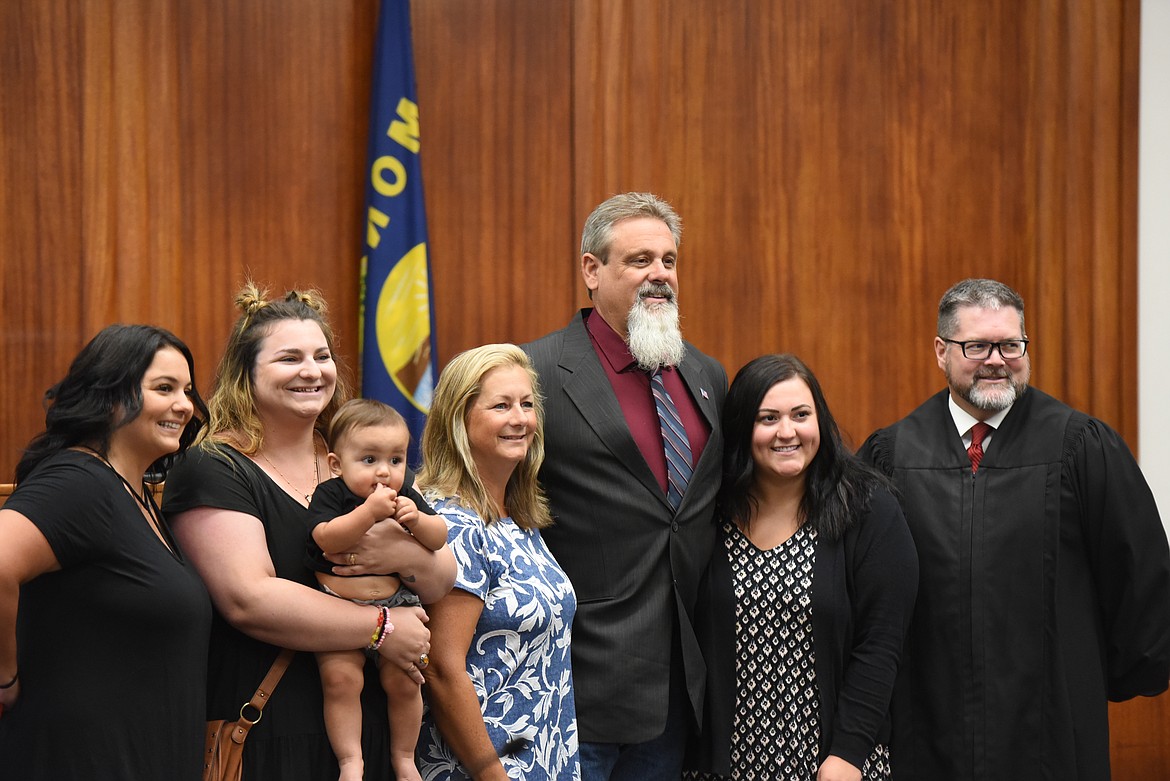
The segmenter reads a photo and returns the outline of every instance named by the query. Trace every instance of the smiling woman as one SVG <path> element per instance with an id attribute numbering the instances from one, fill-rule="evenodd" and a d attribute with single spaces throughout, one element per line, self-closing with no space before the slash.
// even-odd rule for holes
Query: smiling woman
<path id="1" fill-rule="evenodd" d="M 755 359 L 739 371 L 728 392 L 723 412 L 724 466 L 719 501 L 722 540 L 711 560 L 697 610 L 709 682 L 702 740 L 691 758 L 691 766 L 715 773 L 691 773 L 688 778 L 782 778 L 797 781 L 882 781 L 891 778 L 887 714 L 905 631 L 915 600 L 918 563 L 907 525 L 885 479 L 847 451 L 816 377 L 793 355 L 768 355 Z"/>
<path id="2" fill-rule="evenodd" d="M 472 402 L 467 412 L 467 434 L 471 456 L 485 483 L 495 491 L 493 498 L 501 508 L 505 506 L 504 489 L 517 464 L 524 460 L 537 428 L 537 422 L 532 382 L 524 367 L 517 365 L 495 367 L 483 376 L 479 393 Z"/>
<path id="3" fill-rule="evenodd" d="M 64 379 L 47 392 L 46 430 L 31 442 L 17 468 L 17 489 L 0 512 L 0 765 L 6 777 L 29 779 L 85 778 L 134 780 L 199 778 L 207 636 L 212 616 L 205 588 L 171 535 L 143 479 L 147 472 L 164 474 L 171 458 L 192 443 L 207 412 L 192 382 L 193 360 L 186 346 L 167 331 L 149 326 L 118 325 L 105 328 L 77 356 Z M 19 591 L 19 648 L 16 641 Z"/>
<path id="4" fill-rule="evenodd" d="M 316 291 L 291 291 L 276 300 L 249 283 L 236 298 L 241 313 L 222 356 L 209 406 L 209 425 L 201 440 L 174 469 L 167 481 L 163 507 L 207 586 L 216 610 L 209 649 L 208 718 L 234 720 L 282 648 L 319 652 L 371 650 L 421 684 L 417 661 L 430 650 L 425 611 L 418 607 L 381 608 L 337 599 L 319 590 L 314 573 L 302 564 L 306 538 L 313 526 L 308 506 L 329 469 L 321 433 L 348 393 L 335 363 L 333 332 L 324 316 L 325 305 Z M 244 777 L 254 781 L 306 781 L 338 776 L 338 764 L 327 739 L 320 679 L 313 654 L 297 654 L 281 681 L 273 705 L 251 732 L 243 755 Z M 335 573 L 357 575 L 393 572 L 410 581 L 423 603 L 441 598 L 454 580 L 454 559 L 444 545 L 438 552 L 421 547 L 397 524 L 374 524 L 358 546 L 330 560 L 350 562 Z M 367 779 L 390 777 L 386 699 L 379 684 L 365 685 L 366 742 L 362 751 Z"/>
<path id="5" fill-rule="evenodd" d="M 804 380 L 797 376 L 776 383 L 769 388 L 760 404 L 752 434 L 752 456 L 755 463 L 756 479 L 759 483 L 775 481 L 781 485 L 785 479 L 793 481 L 803 490 L 805 472 L 816 456 L 820 445 L 819 425 L 812 391 Z"/>
<path id="6" fill-rule="evenodd" d="M 447 522 L 449 542 L 460 565 L 454 590 L 430 608 L 434 641 L 426 697 L 429 705 L 418 747 L 418 766 L 427 781 L 534 779 L 566 781 L 580 777 L 576 719 L 569 649 L 576 597 L 569 579 L 549 551 L 538 530 L 552 523 L 548 504 L 536 478 L 544 457 L 543 415 L 536 375 L 526 354 L 513 344 L 497 344 L 471 349 L 453 358 L 440 377 L 422 442 L 424 468 L 419 477 L 424 493 Z"/>

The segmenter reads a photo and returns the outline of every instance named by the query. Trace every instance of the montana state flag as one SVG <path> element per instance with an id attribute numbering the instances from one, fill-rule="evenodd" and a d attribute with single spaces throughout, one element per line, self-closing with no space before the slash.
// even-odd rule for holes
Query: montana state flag
<path id="1" fill-rule="evenodd" d="M 362 327 L 361 334 L 362 396 L 388 403 L 405 417 L 412 436 L 410 464 L 418 465 L 418 445 L 429 408 L 437 370 L 427 234 L 419 155 L 420 139 L 411 40 L 409 0 L 383 0 L 379 15 L 379 27 L 375 53 L 366 204 L 365 255 L 362 260 Z"/>

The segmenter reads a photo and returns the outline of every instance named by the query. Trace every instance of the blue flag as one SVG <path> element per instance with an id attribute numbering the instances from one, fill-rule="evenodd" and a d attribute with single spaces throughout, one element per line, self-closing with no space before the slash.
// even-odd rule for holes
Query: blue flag
<path id="1" fill-rule="evenodd" d="M 375 55 L 366 200 L 366 227 L 361 277 L 362 325 L 360 343 L 363 397 L 383 401 L 398 410 L 406 420 L 412 437 L 409 461 L 413 467 L 418 465 L 418 447 L 438 372 L 434 335 L 433 296 L 431 292 L 426 223 L 419 154 L 420 140 L 411 40 L 409 0 L 382 0 Z"/>

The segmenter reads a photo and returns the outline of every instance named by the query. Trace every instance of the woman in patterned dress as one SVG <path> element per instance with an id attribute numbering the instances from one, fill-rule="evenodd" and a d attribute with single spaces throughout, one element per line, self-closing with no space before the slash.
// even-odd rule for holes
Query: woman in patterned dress
<path id="1" fill-rule="evenodd" d="M 431 661 L 424 690 L 428 706 L 417 751 L 418 767 L 425 781 L 441 779 L 560 779 L 571 781 L 580 778 L 576 724 L 569 651 L 570 629 L 577 602 L 570 582 L 545 545 L 538 530 L 552 523 L 546 499 L 536 479 L 543 457 L 543 416 L 536 375 L 525 353 L 513 345 L 486 345 L 455 356 L 441 374 L 422 441 L 423 468 L 418 479 L 427 499 L 448 523 L 448 542 L 460 566 L 455 588 L 440 601 L 428 606 L 432 639 Z"/>
<path id="2" fill-rule="evenodd" d="M 905 520 L 884 479 L 859 461 L 845 446 L 815 376 L 795 355 L 767 355 L 746 364 L 730 387 L 722 416 L 726 446 L 720 501 L 722 537 L 708 572 L 699 609 L 709 677 L 703 738 L 691 766 L 714 772 L 691 777 L 838 781 L 890 779 L 888 707 L 917 587 L 917 557 Z"/>

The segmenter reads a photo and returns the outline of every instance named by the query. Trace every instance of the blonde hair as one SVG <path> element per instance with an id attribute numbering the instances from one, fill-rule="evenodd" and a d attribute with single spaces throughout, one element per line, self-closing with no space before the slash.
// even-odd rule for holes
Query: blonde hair
<path id="1" fill-rule="evenodd" d="M 523 529 L 542 528 L 552 524 L 547 498 L 536 477 L 544 459 L 544 412 L 537 376 L 527 355 L 517 346 L 510 344 L 489 344 L 460 353 L 443 369 L 433 397 L 421 444 L 423 466 L 418 479 L 419 484 L 445 498 L 452 498 L 478 514 L 486 525 L 499 520 L 501 508 L 497 508 L 481 478 L 471 452 L 466 422 L 470 407 L 482 390 L 483 377 L 494 369 L 517 366 L 526 372 L 532 385 L 537 422 L 537 427 L 525 458 L 516 466 L 505 488 L 505 501 L 513 521 Z"/>
<path id="2" fill-rule="evenodd" d="M 256 359 L 263 341 L 279 322 L 287 320 L 313 321 L 319 325 L 332 354 L 334 350 L 334 334 L 325 316 L 327 305 L 317 290 L 290 290 L 279 300 L 267 301 L 268 291 L 257 287 L 254 282 L 248 280 L 237 294 L 234 305 L 242 312 L 230 334 L 214 380 L 212 394 L 208 402 L 209 418 L 200 443 L 226 443 L 251 456 L 263 446 L 264 434 L 263 426 L 256 410 L 254 392 L 254 372 Z M 348 387 L 339 370 L 333 397 L 318 417 L 315 426 L 321 432 L 349 394 Z"/>

